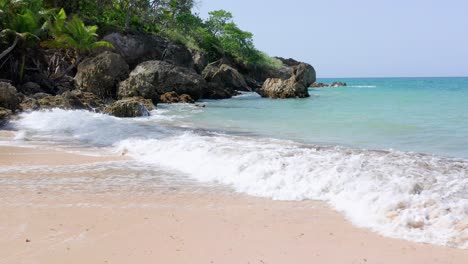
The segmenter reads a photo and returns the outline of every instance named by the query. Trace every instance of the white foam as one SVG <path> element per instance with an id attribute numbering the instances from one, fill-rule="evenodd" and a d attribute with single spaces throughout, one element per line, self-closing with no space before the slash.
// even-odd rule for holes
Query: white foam
<path id="1" fill-rule="evenodd" d="M 442 159 L 429 156 L 422 156 L 393 152 L 361 151 L 337 148 L 312 148 L 295 144 L 287 141 L 250 139 L 223 135 L 204 136 L 191 133 L 158 140 L 126 140 L 117 144 L 119 149 L 124 149 L 141 161 L 180 171 L 202 182 L 214 182 L 229 185 L 239 192 L 281 200 L 319 199 L 329 202 L 333 207 L 342 212 L 356 225 L 369 228 L 387 236 L 437 244 L 454 246 L 464 248 L 468 247 L 468 200 L 466 196 L 468 185 L 468 162 Z"/>
<path id="2" fill-rule="evenodd" d="M 302 145 L 290 141 L 230 136 L 225 134 L 185 132 L 164 126 L 163 116 L 169 114 L 163 109 L 146 118 L 124 119 L 82 111 L 69 111 L 59 110 L 22 114 L 19 120 L 13 122 L 15 127 L 26 132 L 23 138 L 31 137 L 52 140 L 74 140 L 94 145 L 115 145 L 115 151 L 125 151 L 141 162 L 166 168 L 205 183 L 218 183 L 231 186 L 236 191 L 252 195 L 282 200 L 316 199 L 325 201 L 344 214 L 356 225 L 369 228 L 386 236 L 468 249 L 468 160 L 454 160 L 408 153 L 356 150 L 335 147 L 330 148 Z M 189 106 L 170 106 L 181 108 L 181 112 L 186 113 Z M 201 111 L 195 108 L 189 111 Z"/>

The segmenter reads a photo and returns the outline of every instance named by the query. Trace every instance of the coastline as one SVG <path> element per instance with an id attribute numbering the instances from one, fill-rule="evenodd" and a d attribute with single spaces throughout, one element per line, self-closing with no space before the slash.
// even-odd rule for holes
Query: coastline
<path id="1" fill-rule="evenodd" d="M 147 192 L 124 191 L 95 193 L 90 189 L 77 192 L 43 188 L 39 191 L 32 189 L 9 188 L 5 185 L 0 190 L 1 203 L 0 229 L 4 235 L 0 239 L 0 263 L 128 263 L 157 261 L 164 263 L 270 263 L 311 263 L 467 263 L 468 251 L 464 250 L 416 243 L 383 237 L 368 230 L 357 228 L 323 203 L 314 201 L 291 202 L 277 201 L 231 193 L 198 193 L 174 190 Z M 120 157 L 105 157 L 101 159 L 53 150 L 42 150 L 0 146 L 0 166 L 7 166 L 12 163 L 2 157 L 12 157 L 16 165 L 70 165 L 112 160 Z M 35 177 L 27 173 L 21 177 Z"/>

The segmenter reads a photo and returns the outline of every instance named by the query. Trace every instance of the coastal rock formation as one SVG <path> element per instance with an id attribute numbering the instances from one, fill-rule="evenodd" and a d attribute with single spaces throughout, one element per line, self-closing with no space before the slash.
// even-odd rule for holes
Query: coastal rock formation
<path id="1" fill-rule="evenodd" d="M 31 95 L 42 92 L 41 86 L 38 84 L 34 82 L 27 82 L 22 85 L 21 86 L 19 90 L 24 94 L 27 95 Z"/>
<path id="2" fill-rule="evenodd" d="M 175 92 L 173 91 L 171 92 L 167 92 L 160 96 L 160 102 L 163 103 L 169 103 L 167 104 L 174 103 L 192 103 L 196 102 L 190 97 L 192 96 L 185 94 L 179 95 Z"/>
<path id="3" fill-rule="evenodd" d="M 257 93 L 263 97 L 276 98 L 300 98 L 309 97 L 308 88 L 315 80 L 315 71 L 312 66 L 304 63 L 301 63 L 293 67 L 293 73 L 291 77 L 286 80 L 279 78 L 270 78 L 266 80 L 261 88 L 257 89 Z"/>
<path id="4" fill-rule="evenodd" d="M 106 51 L 94 57 L 86 59 L 81 63 L 79 64 L 77 73 L 75 77 L 76 82 L 79 89 L 85 92 L 91 92 L 101 98 L 110 98 L 115 96 L 117 84 L 128 76 L 129 66 L 122 57 L 118 54 Z"/>
<path id="5" fill-rule="evenodd" d="M 196 100 L 200 98 L 202 94 L 202 90 L 206 85 L 205 81 L 194 70 L 178 66 L 162 61 L 147 61 L 138 65 L 130 74 L 128 79 L 120 83 L 118 90 L 118 97 L 121 98 L 137 96 L 141 96 L 148 99 L 152 99 L 156 103 L 159 99 L 160 95 L 165 94 L 163 93 L 174 91 L 178 94 L 187 94 Z"/>
<path id="6" fill-rule="evenodd" d="M 206 82 L 215 85 L 229 89 L 235 90 L 246 91 L 251 91 L 246 82 L 244 76 L 239 73 L 236 69 L 226 64 L 222 64 L 218 66 L 217 63 L 210 64 L 203 70 L 202 75 Z"/>
<path id="7" fill-rule="evenodd" d="M 239 92 L 232 89 L 223 87 L 218 85 L 214 83 L 208 83 L 207 87 L 203 90 L 203 93 L 202 98 L 205 99 L 226 99 L 239 94 Z"/>
<path id="8" fill-rule="evenodd" d="M 0 107 L 0 126 L 1 126 L 7 121 L 10 116 L 12 112 L 11 110 L 4 108 Z"/>
<path id="9" fill-rule="evenodd" d="M 347 86 L 347 83 L 343 82 L 335 82 L 333 83 L 332 83 L 331 87 L 336 87 Z"/>
<path id="10" fill-rule="evenodd" d="M 84 92 L 77 90 L 64 92 L 63 94 L 54 96 L 43 93 L 38 93 L 30 97 L 25 97 L 21 103 L 22 110 L 26 111 L 30 110 L 47 109 L 57 108 L 66 109 L 84 109 L 96 111 L 99 111 L 104 108 L 104 102 L 99 98 L 92 93 Z"/>
<path id="11" fill-rule="evenodd" d="M 189 67 L 193 67 L 193 62 L 192 55 L 188 49 L 183 45 L 177 44 L 155 35 L 147 34 L 131 34 L 111 33 L 103 38 L 103 40 L 112 43 L 115 49 L 125 60 L 129 65 L 133 67 L 140 63 L 150 60 L 163 60 L 179 66 Z"/>
<path id="12" fill-rule="evenodd" d="M 202 72 L 208 64 L 208 59 L 206 55 L 203 52 L 199 51 L 191 51 L 192 55 L 192 58 L 194 66 L 193 66 L 196 72 L 200 74 L 202 73 Z"/>
<path id="13" fill-rule="evenodd" d="M 20 105 L 20 100 L 18 97 L 16 88 L 14 86 L 7 82 L 0 82 L 0 107 L 8 109 L 14 111 L 18 109 Z"/>
<path id="14" fill-rule="evenodd" d="M 115 102 L 109 106 L 104 109 L 104 112 L 117 117 L 135 117 L 148 116 L 150 115 L 149 111 L 153 110 L 155 107 L 151 100 L 140 97 L 132 97 L 130 98 L 126 98 Z"/>
<path id="15" fill-rule="evenodd" d="M 311 87 L 318 88 L 329 87 L 329 85 L 325 83 L 320 83 L 314 82 L 311 86 Z"/>

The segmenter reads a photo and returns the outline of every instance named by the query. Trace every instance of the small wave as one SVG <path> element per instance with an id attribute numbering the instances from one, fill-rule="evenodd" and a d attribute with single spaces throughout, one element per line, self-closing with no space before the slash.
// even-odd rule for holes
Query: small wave
<path id="1" fill-rule="evenodd" d="M 138 160 L 181 172 L 201 182 L 229 185 L 237 191 L 251 195 L 271 198 L 277 200 L 294 200 L 313 199 L 326 201 L 337 210 L 342 212 L 356 225 L 368 228 L 387 236 L 422 242 L 468 248 L 468 198 L 465 191 L 468 187 L 468 161 L 444 159 L 435 157 L 389 151 L 365 151 L 334 147 L 327 148 L 301 145 L 287 141 L 249 138 L 223 135 L 201 135 L 189 132 L 181 135 L 159 140 L 147 140 L 129 139 L 116 144 L 118 149 L 127 151 Z"/>
<path id="2" fill-rule="evenodd" d="M 377 88 L 377 86 L 375 85 L 350 85 L 347 87 L 358 88 Z"/>

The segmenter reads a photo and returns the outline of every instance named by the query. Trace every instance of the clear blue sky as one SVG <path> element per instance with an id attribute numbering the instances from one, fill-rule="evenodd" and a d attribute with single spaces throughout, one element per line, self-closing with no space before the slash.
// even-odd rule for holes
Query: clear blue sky
<path id="1" fill-rule="evenodd" d="M 211 10 L 224 9 L 233 13 L 235 22 L 243 29 L 253 33 L 256 47 L 274 56 L 291 57 L 311 63 L 316 69 L 318 77 L 367 77 L 408 76 L 468 76 L 468 0 L 324 0 L 320 1 L 308 0 L 202 0 L 197 10 L 204 19 Z"/>

